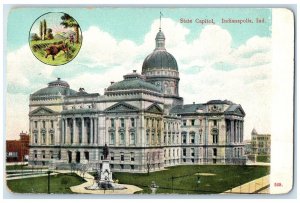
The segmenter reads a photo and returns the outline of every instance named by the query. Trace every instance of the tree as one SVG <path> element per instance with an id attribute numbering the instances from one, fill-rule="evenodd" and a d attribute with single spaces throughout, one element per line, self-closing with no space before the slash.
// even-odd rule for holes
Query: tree
<path id="1" fill-rule="evenodd" d="M 73 18 L 69 15 L 68 14 L 64 14 L 61 18 L 62 22 L 61 23 L 62 26 L 63 24 L 64 28 L 70 28 L 70 27 L 74 28 L 74 30 L 76 34 L 76 41 L 74 42 L 79 43 L 79 25 L 74 18 Z"/>
<path id="2" fill-rule="evenodd" d="M 43 40 L 43 25 L 42 21 L 40 21 L 40 25 L 39 29 L 40 35 L 40 39 Z"/>
<path id="3" fill-rule="evenodd" d="M 46 40 L 46 35 L 47 37 L 46 33 L 47 35 L 46 31 L 47 33 L 47 24 L 45 18 L 43 21 L 43 30 L 44 40 Z"/>
<path id="4" fill-rule="evenodd" d="M 48 28 L 47 31 L 46 38 L 49 39 L 53 39 L 54 38 L 52 33 L 52 29 L 50 28 Z"/>
<path id="5" fill-rule="evenodd" d="M 39 34 L 33 33 L 31 35 L 31 41 L 35 41 L 40 40 L 40 37 L 37 35 Z"/>

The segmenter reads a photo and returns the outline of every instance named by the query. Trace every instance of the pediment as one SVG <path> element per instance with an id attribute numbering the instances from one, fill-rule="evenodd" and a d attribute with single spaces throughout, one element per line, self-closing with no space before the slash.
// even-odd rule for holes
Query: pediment
<path id="1" fill-rule="evenodd" d="M 163 112 L 163 111 L 160 106 L 156 104 L 153 104 L 149 106 L 146 110 L 146 112 L 160 114 L 164 113 Z"/>
<path id="2" fill-rule="evenodd" d="M 48 116 L 57 114 L 58 113 L 48 108 L 44 107 L 40 107 L 36 109 L 29 113 L 30 116 Z"/>
<path id="3" fill-rule="evenodd" d="M 104 111 L 108 113 L 113 113 L 128 112 L 134 112 L 139 111 L 139 109 L 131 105 L 124 102 L 120 102 L 116 104 L 115 104 L 110 107 L 109 107 Z"/>

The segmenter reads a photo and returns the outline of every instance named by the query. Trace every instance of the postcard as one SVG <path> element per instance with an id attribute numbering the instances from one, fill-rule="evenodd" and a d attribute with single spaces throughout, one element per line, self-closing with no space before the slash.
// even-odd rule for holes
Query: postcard
<path id="1" fill-rule="evenodd" d="M 294 146 L 293 116 L 294 54 L 294 13 L 286 8 L 222 8 L 136 7 L 102 7 L 98 6 L 76 7 L 32 7 L 10 6 L 6 18 L 6 45 L 4 74 L 6 81 L 5 127 L 6 147 L 5 183 L 6 193 L 13 197 L 17 194 L 44 195 L 67 194 L 111 195 L 118 194 L 139 195 L 156 194 L 169 196 L 175 194 L 201 195 L 216 194 L 230 195 L 255 194 L 285 194 L 293 190 Z"/>

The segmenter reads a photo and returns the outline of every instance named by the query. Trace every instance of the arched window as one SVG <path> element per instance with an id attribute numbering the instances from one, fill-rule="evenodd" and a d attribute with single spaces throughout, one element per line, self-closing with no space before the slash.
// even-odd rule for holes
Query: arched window
<path id="1" fill-rule="evenodd" d="M 218 134 L 214 134 L 213 137 L 213 143 L 216 144 L 218 143 Z"/>
<path id="2" fill-rule="evenodd" d="M 125 144 L 125 136 L 123 132 L 121 132 L 120 135 L 120 143 L 121 145 Z"/>
<path id="3" fill-rule="evenodd" d="M 46 134 L 44 133 L 42 133 L 42 144 L 46 144 Z"/>
<path id="4" fill-rule="evenodd" d="M 146 135 L 146 143 L 149 144 L 150 140 L 149 132 L 147 132 Z"/>
<path id="5" fill-rule="evenodd" d="M 160 143 L 161 143 L 161 134 L 159 132 L 157 135 L 157 142 Z"/>
<path id="6" fill-rule="evenodd" d="M 131 133 L 130 136 L 130 143 L 131 145 L 135 144 L 135 133 Z"/>
<path id="7" fill-rule="evenodd" d="M 114 144 L 115 142 L 115 135 L 112 131 L 112 133 L 110 133 L 110 144 Z"/>
<path id="8" fill-rule="evenodd" d="M 114 128 L 115 126 L 114 119 L 112 118 L 110 119 L 111 123 L 111 127 Z"/>
<path id="9" fill-rule="evenodd" d="M 54 143 L 54 134 L 52 132 L 50 135 L 50 144 L 53 145 Z"/>
<path id="10" fill-rule="evenodd" d="M 155 144 L 154 141 L 155 135 L 153 131 L 151 138 L 151 144 Z"/>
<path id="11" fill-rule="evenodd" d="M 125 127 L 125 123 L 124 118 L 121 118 L 120 121 L 121 123 L 121 127 L 124 128 Z"/>
<path id="12" fill-rule="evenodd" d="M 195 132 L 190 132 L 190 143 L 193 144 L 195 143 Z"/>
<path id="13" fill-rule="evenodd" d="M 37 133 L 34 133 L 34 143 L 37 144 L 38 142 L 38 137 Z"/>
<path id="14" fill-rule="evenodd" d="M 131 118 L 131 127 L 135 127 L 135 119 L 133 118 Z"/>

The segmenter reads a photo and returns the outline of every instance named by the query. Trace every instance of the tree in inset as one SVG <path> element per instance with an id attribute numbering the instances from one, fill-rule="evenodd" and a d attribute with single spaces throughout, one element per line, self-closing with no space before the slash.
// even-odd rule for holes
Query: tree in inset
<path id="1" fill-rule="evenodd" d="M 39 31 L 40 35 L 40 39 L 43 40 L 43 24 L 41 20 L 40 22 Z"/>
<path id="2" fill-rule="evenodd" d="M 47 24 L 45 18 L 43 21 L 43 30 L 44 40 L 46 40 L 47 32 Z"/>
<path id="3" fill-rule="evenodd" d="M 67 28 L 71 27 L 75 29 L 74 30 L 76 34 L 76 38 L 75 42 L 78 43 L 79 43 L 79 25 L 74 18 L 73 18 L 69 15 L 68 14 L 64 14 L 61 18 L 62 22 L 60 24 L 64 26 L 64 28 Z"/>

